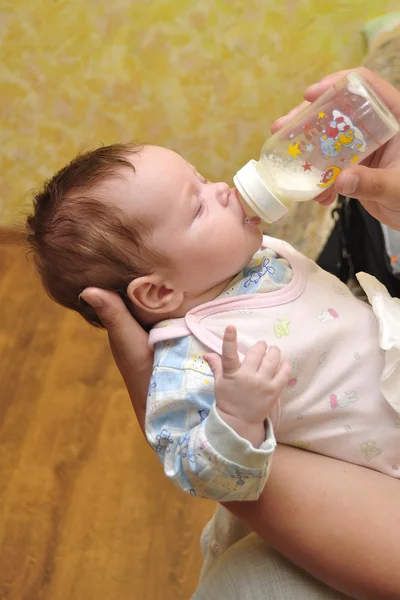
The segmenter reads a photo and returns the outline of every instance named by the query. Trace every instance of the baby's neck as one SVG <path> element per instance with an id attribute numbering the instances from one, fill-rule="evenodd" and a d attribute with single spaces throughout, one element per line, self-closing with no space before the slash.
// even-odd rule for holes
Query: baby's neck
<path id="1" fill-rule="evenodd" d="M 176 313 L 180 313 L 169 318 L 174 318 L 181 317 L 185 316 L 189 311 L 198 306 L 204 304 L 213 300 L 217 298 L 224 290 L 228 285 L 233 278 L 231 276 L 230 278 L 194 297 L 187 296 L 182 304 L 176 312 Z"/>
<path id="2" fill-rule="evenodd" d="M 146 315 L 137 315 L 141 322 L 147 325 L 154 325 L 159 322 L 167 319 L 180 318 L 185 316 L 189 311 L 198 306 L 211 301 L 218 297 L 228 285 L 232 281 L 233 277 L 230 278 L 207 290 L 195 296 L 186 296 L 180 306 L 177 310 L 160 314 L 161 313 L 154 314 L 146 313 Z"/>

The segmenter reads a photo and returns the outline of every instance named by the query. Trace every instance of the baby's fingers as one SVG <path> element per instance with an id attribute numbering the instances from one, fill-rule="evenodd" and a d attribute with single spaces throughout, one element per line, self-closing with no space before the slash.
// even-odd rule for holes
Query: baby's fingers
<path id="1" fill-rule="evenodd" d="M 236 328 L 232 326 L 228 326 L 225 330 L 222 347 L 222 369 L 224 374 L 232 374 L 236 372 L 240 367 L 240 362 L 237 349 L 237 335 Z"/>
<path id="2" fill-rule="evenodd" d="M 221 359 L 219 355 L 215 353 L 209 353 L 211 354 L 207 354 L 203 355 L 204 360 L 208 363 L 214 375 L 216 381 L 222 374 L 222 364 Z"/>
<path id="3" fill-rule="evenodd" d="M 263 358 L 262 364 L 260 366 L 260 370 L 266 377 L 273 378 L 277 372 L 281 361 L 281 353 L 278 347 L 274 346 L 270 346 Z"/>
<path id="4" fill-rule="evenodd" d="M 287 386 L 292 371 L 292 367 L 291 363 L 287 360 L 283 360 L 280 365 L 277 372 L 272 381 L 275 388 L 279 394 L 283 388 Z"/>
<path id="5" fill-rule="evenodd" d="M 268 346 L 265 341 L 259 341 L 248 350 L 242 364 L 244 368 L 247 368 L 253 371 L 258 371 L 261 365 L 268 348 Z"/>

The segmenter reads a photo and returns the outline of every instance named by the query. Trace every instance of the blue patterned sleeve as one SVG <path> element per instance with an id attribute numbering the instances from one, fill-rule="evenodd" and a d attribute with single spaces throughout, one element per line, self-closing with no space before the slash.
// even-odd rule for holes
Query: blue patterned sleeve
<path id="1" fill-rule="evenodd" d="M 168 366 L 155 366 L 149 389 L 146 419 L 146 433 L 148 440 L 163 464 L 166 475 L 181 489 L 193 495 L 218 501 L 253 500 L 258 498 L 268 477 L 270 463 L 276 444 L 271 424 L 266 424 L 266 439 L 259 449 L 254 448 L 249 441 L 243 439 L 220 418 L 215 408 L 214 395 L 214 381 L 210 370 L 210 375 L 191 369 L 184 369 Z"/>

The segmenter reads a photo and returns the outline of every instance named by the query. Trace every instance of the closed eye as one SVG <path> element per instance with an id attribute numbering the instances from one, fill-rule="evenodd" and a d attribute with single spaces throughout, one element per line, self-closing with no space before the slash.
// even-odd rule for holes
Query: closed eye
<path id="1" fill-rule="evenodd" d="M 194 220 L 198 218 L 202 214 L 204 207 L 204 202 L 202 198 L 199 198 L 199 201 L 196 207 L 194 216 Z"/>

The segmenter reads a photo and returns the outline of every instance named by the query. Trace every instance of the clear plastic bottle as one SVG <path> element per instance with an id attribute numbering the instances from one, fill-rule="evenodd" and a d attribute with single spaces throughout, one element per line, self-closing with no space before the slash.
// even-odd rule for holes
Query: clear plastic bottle
<path id="1" fill-rule="evenodd" d="M 259 161 L 251 160 L 234 176 L 234 183 L 244 203 L 244 208 L 249 215 L 257 215 L 266 223 L 274 222 L 288 212 L 291 203 L 311 200 L 332 185 L 340 172 L 364 159 L 396 134 L 400 128 L 399 123 L 376 93 L 362 78 L 357 71 L 352 71 L 329 89 L 282 128 L 268 139 L 262 149 Z"/>

